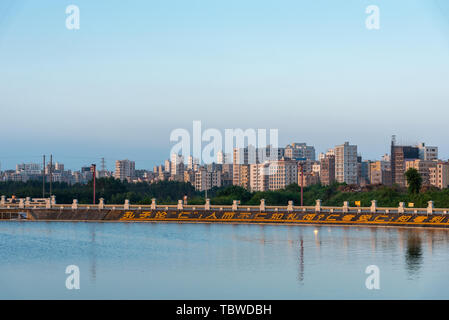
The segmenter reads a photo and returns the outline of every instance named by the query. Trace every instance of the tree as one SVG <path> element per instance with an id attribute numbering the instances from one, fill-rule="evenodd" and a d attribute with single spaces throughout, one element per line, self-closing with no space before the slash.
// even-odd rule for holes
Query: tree
<path id="1" fill-rule="evenodd" d="M 408 189 L 410 193 L 415 194 L 419 193 L 422 183 L 422 178 L 418 171 L 415 168 L 411 168 L 406 171 L 405 176 L 407 181 L 408 187 Z"/>

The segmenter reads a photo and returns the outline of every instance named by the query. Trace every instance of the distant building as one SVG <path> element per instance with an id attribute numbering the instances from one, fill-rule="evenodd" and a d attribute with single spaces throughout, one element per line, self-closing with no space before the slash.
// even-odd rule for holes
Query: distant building
<path id="1" fill-rule="evenodd" d="M 391 168 L 390 162 L 384 161 L 374 161 L 376 162 L 372 162 L 368 165 L 370 165 L 369 176 L 370 184 L 375 184 L 392 185 Z"/>
<path id="2" fill-rule="evenodd" d="M 286 158 L 295 159 L 301 159 L 299 158 L 315 161 L 315 148 L 312 146 L 307 146 L 306 143 L 293 143 L 291 144 L 286 146 L 285 148 L 284 155 Z"/>
<path id="3" fill-rule="evenodd" d="M 171 156 L 171 161 L 170 165 L 171 171 L 171 179 L 175 181 L 183 181 L 184 179 L 184 164 L 182 155 L 180 155 L 173 153 Z"/>
<path id="4" fill-rule="evenodd" d="M 250 183 L 249 190 L 252 192 L 261 191 L 265 191 L 269 190 L 269 162 L 264 162 L 266 163 L 258 164 L 251 164 L 250 167 Z"/>
<path id="5" fill-rule="evenodd" d="M 438 147 L 434 146 L 426 146 L 425 143 L 421 143 L 418 145 L 419 153 L 419 159 L 424 160 L 437 160 L 438 158 Z"/>
<path id="6" fill-rule="evenodd" d="M 195 186 L 195 173 L 192 169 L 188 169 L 184 171 L 184 181 L 185 183 L 189 183 Z"/>
<path id="7" fill-rule="evenodd" d="M 405 166 L 406 161 L 411 160 L 419 159 L 419 148 L 410 146 L 400 146 L 396 145 L 393 138 L 391 145 L 391 167 L 392 183 L 404 187 L 406 186 L 405 171 L 406 173 L 406 164 Z"/>
<path id="8" fill-rule="evenodd" d="M 164 165 L 164 171 L 170 173 L 171 173 L 171 164 L 170 160 L 165 160 Z"/>
<path id="9" fill-rule="evenodd" d="M 441 189 L 448 188 L 449 186 L 449 163 L 447 162 L 438 162 L 436 166 L 429 169 L 430 180 L 430 184 Z"/>
<path id="10" fill-rule="evenodd" d="M 298 185 L 301 186 L 301 183 L 303 187 L 307 187 L 312 185 L 317 184 L 320 182 L 320 178 L 318 174 L 314 172 L 308 173 L 304 173 L 304 177 L 302 178 L 302 172 L 299 169 L 298 171 Z M 300 180 L 303 179 L 302 182 Z"/>
<path id="11" fill-rule="evenodd" d="M 431 185 L 430 178 L 430 169 L 432 168 L 436 168 L 437 166 L 437 162 L 432 160 L 426 160 L 416 159 L 414 160 L 407 160 L 406 163 L 405 169 L 406 171 L 411 168 L 413 168 L 417 170 L 421 176 L 422 180 L 422 185 L 427 186 Z"/>
<path id="12" fill-rule="evenodd" d="M 359 184 L 363 186 L 364 185 L 370 184 L 370 164 L 373 162 L 370 160 L 366 160 L 359 162 L 360 169 Z M 361 157 L 358 158 L 361 160 Z"/>
<path id="13" fill-rule="evenodd" d="M 27 164 L 21 163 L 23 164 L 17 164 L 16 167 L 16 172 L 17 174 L 34 175 L 42 175 L 42 171 L 41 166 L 40 164 L 31 163 Z"/>
<path id="14" fill-rule="evenodd" d="M 268 173 L 268 190 L 277 190 L 282 189 L 286 187 L 291 184 L 297 184 L 298 180 L 298 168 L 297 161 L 283 158 L 283 159 L 268 162 L 268 170 L 263 171 Z"/>
<path id="15" fill-rule="evenodd" d="M 222 164 L 222 186 L 229 186 L 233 184 L 233 164 L 225 163 L 226 164 Z"/>
<path id="16" fill-rule="evenodd" d="M 335 156 L 330 154 L 328 155 L 324 155 L 324 156 L 320 161 L 320 180 L 321 184 L 325 185 L 329 185 L 335 182 Z"/>
<path id="17" fill-rule="evenodd" d="M 135 163 L 136 162 L 125 159 L 127 160 L 117 160 L 116 162 L 115 171 L 114 175 L 115 179 L 118 179 L 122 181 L 132 179 L 135 177 Z"/>
<path id="18" fill-rule="evenodd" d="M 193 170 L 195 165 L 199 164 L 199 160 L 196 158 L 194 158 L 191 156 L 188 157 L 187 165 L 187 169 L 189 170 Z"/>
<path id="19" fill-rule="evenodd" d="M 234 164 L 233 167 L 233 185 L 240 186 L 246 189 L 249 189 L 250 175 L 250 165 L 248 164 Z"/>
<path id="20" fill-rule="evenodd" d="M 220 187 L 221 185 L 221 173 L 222 172 L 218 171 L 209 172 L 205 167 L 201 167 L 198 171 L 195 172 L 195 181 L 194 185 L 196 190 L 199 191 L 203 191 L 208 190 L 214 187 Z"/>
<path id="21" fill-rule="evenodd" d="M 227 154 L 222 151 L 218 151 L 217 154 L 217 164 L 231 164 L 232 162 L 232 158 L 230 154 Z"/>
<path id="22" fill-rule="evenodd" d="M 357 184 L 358 178 L 358 168 L 357 145 L 350 145 L 348 141 L 343 144 L 335 147 L 335 171 L 336 181 L 340 183 Z"/>

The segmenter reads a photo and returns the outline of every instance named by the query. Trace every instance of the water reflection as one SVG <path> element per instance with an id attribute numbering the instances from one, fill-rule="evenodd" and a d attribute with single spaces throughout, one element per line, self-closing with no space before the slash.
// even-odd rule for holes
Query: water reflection
<path id="1" fill-rule="evenodd" d="M 407 247 L 405 253 L 405 259 L 407 272 L 410 280 L 419 276 L 419 272 L 423 261 L 423 256 L 422 245 L 421 232 L 412 230 L 414 231 L 407 232 Z"/>
<path id="2" fill-rule="evenodd" d="M 96 224 L 92 224 L 90 227 L 91 236 L 90 247 L 90 272 L 91 278 L 93 283 L 95 283 L 96 277 L 96 245 L 95 241 L 96 237 Z"/>
<path id="3" fill-rule="evenodd" d="M 299 249 L 300 247 L 299 254 L 299 275 L 298 279 L 300 284 L 303 285 L 304 277 L 304 241 L 302 236 L 302 234 L 300 238 Z"/>
<path id="4" fill-rule="evenodd" d="M 0 298 L 9 298 L 15 294 L 17 298 L 38 297 L 44 292 L 46 298 L 70 298 L 73 292 L 58 291 L 65 282 L 65 266 L 76 263 L 86 275 L 83 288 L 77 297 L 87 298 L 202 299 L 206 298 L 223 299 L 233 298 L 244 299 L 309 299 L 332 298 L 347 299 L 371 298 L 373 292 L 365 289 L 365 268 L 373 263 L 381 268 L 382 289 L 376 297 L 405 299 L 412 298 L 449 298 L 447 268 L 449 261 L 449 230 L 429 229 L 296 226 L 190 224 L 88 223 L 35 223 L 0 224 L 0 284 Z M 29 281 L 23 281 L 24 274 L 30 277 Z"/>

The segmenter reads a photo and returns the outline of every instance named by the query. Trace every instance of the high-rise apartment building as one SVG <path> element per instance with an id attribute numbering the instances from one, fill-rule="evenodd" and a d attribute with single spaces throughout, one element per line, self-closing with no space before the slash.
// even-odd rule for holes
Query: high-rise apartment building
<path id="1" fill-rule="evenodd" d="M 250 167 L 250 185 L 249 189 L 251 192 L 260 191 L 265 191 L 269 190 L 269 168 L 270 164 L 268 161 L 260 164 L 251 164 Z"/>
<path id="2" fill-rule="evenodd" d="M 425 143 L 421 143 L 418 145 L 419 153 L 419 159 L 424 160 L 437 160 L 438 158 L 438 147 L 434 146 L 426 146 Z"/>
<path id="3" fill-rule="evenodd" d="M 164 165 L 164 171 L 170 173 L 171 173 L 171 164 L 170 160 L 166 159 L 168 160 L 165 160 Z"/>
<path id="4" fill-rule="evenodd" d="M 191 156 L 188 157 L 187 165 L 187 169 L 189 170 L 193 170 L 195 166 L 199 164 L 199 160 L 198 159 Z"/>
<path id="5" fill-rule="evenodd" d="M 179 181 L 183 181 L 184 179 L 184 164 L 182 155 L 180 155 L 173 153 L 171 156 L 170 168 L 171 170 L 171 176 L 172 180 Z"/>
<path id="6" fill-rule="evenodd" d="M 282 189 L 290 185 L 298 182 L 298 168 L 297 161 L 283 158 L 283 159 L 273 161 L 269 161 L 268 172 L 269 175 L 268 180 L 268 190 L 277 190 Z"/>
<path id="7" fill-rule="evenodd" d="M 234 164 L 233 167 L 233 185 L 241 186 L 242 187 L 246 189 L 250 188 L 249 187 L 250 173 L 250 165 L 248 164 Z"/>
<path id="8" fill-rule="evenodd" d="M 320 180 L 321 184 L 325 185 L 329 185 L 335 182 L 335 156 L 333 155 L 326 155 L 321 159 L 320 164 Z"/>
<path id="9" fill-rule="evenodd" d="M 23 164 L 17 164 L 16 167 L 16 172 L 17 174 L 34 175 L 40 175 L 42 174 L 41 165 L 39 164 L 34 163 L 30 163 L 26 164 L 22 163 Z"/>
<path id="10" fill-rule="evenodd" d="M 307 146 L 306 143 L 293 143 L 291 144 L 286 146 L 285 149 L 284 154 L 286 158 L 295 159 L 305 159 L 315 161 L 315 148 L 312 146 Z"/>
<path id="11" fill-rule="evenodd" d="M 447 162 L 437 162 L 437 165 L 434 167 L 429 169 L 430 173 L 429 172 L 430 178 L 430 184 L 441 189 L 448 188 L 449 186 L 449 163 Z"/>
<path id="12" fill-rule="evenodd" d="M 209 172 L 205 167 L 201 167 L 198 171 L 195 172 L 195 181 L 194 185 L 196 190 L 199 191 L 203 191 L 208 190 L 214 187 L 220 187 L 221 185 L 221 173 L 222 172 L 218 171 Z"/>
<path id="13" fill-rule="evenodd" d="M 436 168 L 437 166 L 437 162 L 432 160 L 426 160 L 417 159 L 413 160 L 407 160 L 405 165 L 405 169 L 406 171 L 411 168 L 412 168 L 416 169 L 419 173 L 422 179 L 422 184 L 423 186 L 427 186 L 431 185 L 430 176 L 430 169 L 432 168 Z"/>
<path id="14" fill-rule="evenodd" d="M 350 145 L 348 141 L 343 144 L 335 147 L 335 177 L 337 182 L 342 183 L 353 184 L 357 184 L 358 180 L 358 168 L 357 145 Z"/>
<path id="15" fill-rule="evenodd" d="M 217 164 L 231 164 L 232 162 L 232 158 L 230 154 L 225 153 L 222 151 L 218 151 L 217 154 Z"/>
<path id="16" fill-rule="evenodd" d="M 369 171 L 369 176 L 370 184 L 377 184 L 390 185 L 392 184 L 391 173 L 391 166 L 389 161 L 384 161 L 380 161 L 370 162 L 369 165 L 370 166 Z"/>
<path id="17" fill-rule="evenodd" d="M 114 175 L 115 179 L 118 179 L 122 181 L 127 180 L 134 178 L 135 174 L 135 163 L 136 162 L 125 159 L 127 160 L 117 160 L 116 162 L 115 171 Z"/>
<path id="18" fill-rule="evenodd" d="M 404 187 L 406 186 L 406 181 L 405 177 L 406 167 L 405 165 L 406 161 L 411 160 L 419 159 L 419 151 L 418 147 L 406 146 L 399 146 L 395 144 L 395 139 L 393 139 L 391 145 L 391 169 L 392 183 Z"/>

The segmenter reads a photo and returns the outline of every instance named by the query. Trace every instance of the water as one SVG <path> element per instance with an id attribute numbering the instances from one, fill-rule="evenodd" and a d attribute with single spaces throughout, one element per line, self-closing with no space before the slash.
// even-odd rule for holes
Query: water
<path id="1" fill-rule="evenodd" d="M 152 223 L 5 222 L 0 222 L 0 299 L 237 299 L 449 299 L 449 230 L 370 227 L 251 225 Z M 380 290 L 367 290 L 365 268 L 370 265 L 377 265 L 380 270 Z M 80 290 L 68 290 L 65 285 L 68 276 L 65 272 L 67 265 L 77 265 L 80 270 Z"/>

